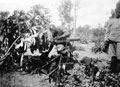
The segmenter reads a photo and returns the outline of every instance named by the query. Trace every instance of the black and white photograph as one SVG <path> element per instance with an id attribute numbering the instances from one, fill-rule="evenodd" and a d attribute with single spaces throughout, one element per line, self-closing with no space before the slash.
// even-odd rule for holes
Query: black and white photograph
<path id="1" fill-rule="evenodd" d="M 0 0 L 0 87 L 120 87 L 120 0 Z"/>

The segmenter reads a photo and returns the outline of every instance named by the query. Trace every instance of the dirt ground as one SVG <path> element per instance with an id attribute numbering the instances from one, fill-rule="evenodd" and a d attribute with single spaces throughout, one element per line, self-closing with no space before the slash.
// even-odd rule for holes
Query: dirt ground
<path id="1" fill-rule="evenodd" d="M 49 84 L 48 80 L 45 79 L 49 78 L 45 75 L 44 74 L 40 75 L 37 74 L 33 75 L 30 74 L 22 75 L 21 72 L 10 72 L 12 73 L 2 74 L 1 73 L 0 80 L 0 87 L 53 87 L 53 85 L 51 84 Z M 86 56 L 89 57 L 93 58 L 106 59 L 108 60 L 109 59 L 107 54 L 103 53 L 98 53 L 96 54 L 91 52 L 91 47 L 95 45 L 93 44 L 82 44 L 76 43 L 78 44 L 74 44 L 79 47 L 83 46 L 82 47 L 86 50 L 83 51 L 79 50 L 73 51 L 75 52 L 73 53 L 78 55 L 78 58 L 76 59 L 80 60 L 84 57 Z"/>

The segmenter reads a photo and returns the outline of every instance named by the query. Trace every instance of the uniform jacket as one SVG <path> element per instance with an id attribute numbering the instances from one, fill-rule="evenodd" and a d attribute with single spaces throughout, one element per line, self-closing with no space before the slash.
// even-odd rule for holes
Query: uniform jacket
<path id="1" fill-rule="evenodd" d="M 105 27 L 107 28 L 106 33 L 106 38 L 107 38 L 112 41 L 119 42 L 120 42 L 120 19 L 112 18 L 110 19 L 106 22 Z"/>

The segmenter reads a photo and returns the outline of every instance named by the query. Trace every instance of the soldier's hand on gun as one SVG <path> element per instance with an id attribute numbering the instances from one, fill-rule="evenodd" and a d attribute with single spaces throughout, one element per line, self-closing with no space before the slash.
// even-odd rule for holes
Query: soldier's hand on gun
<path id="1" fill-rule="evenodd" d="M 55 38 L 53 38 L 52 42 L 55 44 L 57 41 L 57 39 Z"/>
<path id="2" fill-rule="evenodd" d="M 58 39 L 58 37 L 55 37 L 54 39 L 55 43 Z"/>

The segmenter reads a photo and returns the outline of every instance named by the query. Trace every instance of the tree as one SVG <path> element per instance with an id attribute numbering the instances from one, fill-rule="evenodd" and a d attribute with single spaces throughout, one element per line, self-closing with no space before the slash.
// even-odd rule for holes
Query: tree
<path id="1" fill-rule="evenodd" d="M 30 11 L 27 13 L 32 15 L 31 20 L 31 22 L 33 26 L 36 25 L 40 25 L 45 28 L 47 28 L 45 27 L 49 25 L 51 21 L 50 18 L 51 16 L 49 14 L 49 9 L 42 6 L 38 4 L 39 5 L 34 5 Z"/>
<path id="2" fill-rule="evenodd" d="M 0 20 L 3 19 L 5 19 L 9 16 L 10 12 L 6 11 L 7 12 L 0 12 Z"/>
<path id="3" fill-rule="evenodd" d="M 12 16 L 16 17 L 14 18 L 19 18 L 20 14 L 20 11 L 16 10 L 15 9 Z"/>
<path id="4" fill-rule="evenodd" d="M 65 0 L 61 2 L 61 4 L 58 9 L 59 10 L 59 14 L 61 22 L 62 22 L 62 26 L 63 26 L 66 27 L 64 26 L 70 27 L 71 24 L 73 20 L 73 17 L 71 15 L 71 11 L 73 6 L 71 0 Z"/>
<path id="5" fill-rule="evenodd" d="M 76 29 L 77 20 L 77 16 L 79 5 L 79 1 L 77 0 L 75 0 L 74 9 L 74 25 L 73 36 L 75 35 Z"/>
<path id="6" fill-rule="evenodd" d="M 90 39 L 92 34 L 90 30 L 91 30 L 90 26 L 89 25 L 85 25 L 85 26 L 80 27 L 82 26 L 80 26 L 77 28 L 74 36 L 76 37 L 80 37 L 82 41 L 83 40 L 90 41 L 89 39 Z"/>
<path id="7" fill-rule="evenodd" d="M 8 17 L 10 13 L 11 12 L 5 11 L 7 12 L 0 12 L 0 35 L 2 35 L 3 29 L 6 25 L 4 25 L 4 23 Z"/>
<path id="8" fill-rule="evenodd" d="M 95 39 L 99 42 L 103 42 L 104 40 L 105 34 L 105 30 L 102 26 L 101 28 L 97 27 L 99 28 L 93 29 L 93 35 L 94 37 L 92 38 L 97 38 Z"/>

